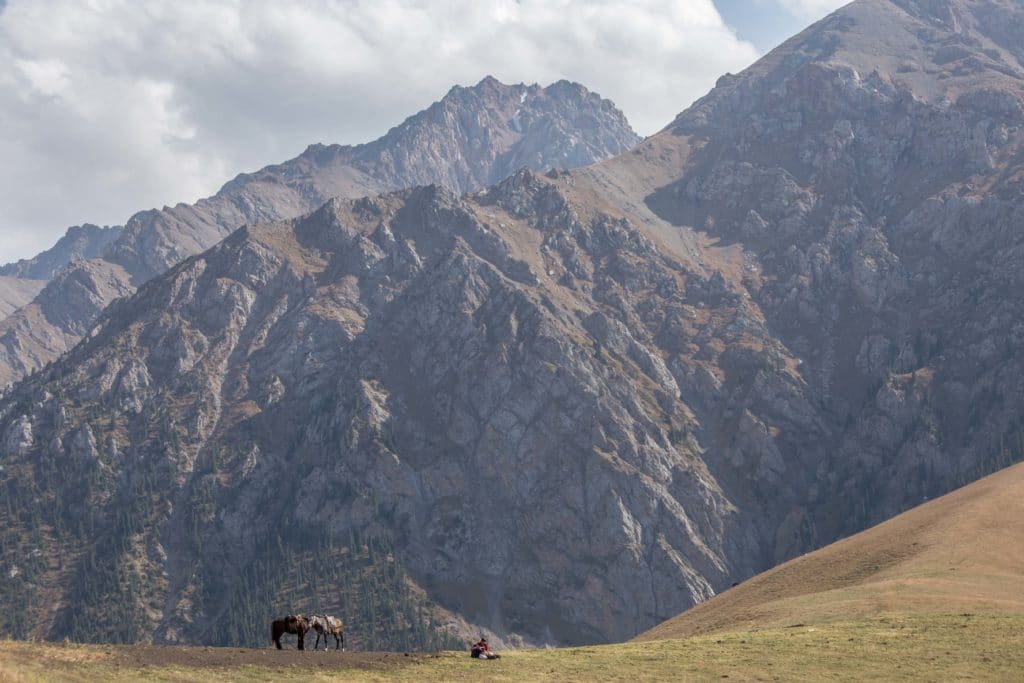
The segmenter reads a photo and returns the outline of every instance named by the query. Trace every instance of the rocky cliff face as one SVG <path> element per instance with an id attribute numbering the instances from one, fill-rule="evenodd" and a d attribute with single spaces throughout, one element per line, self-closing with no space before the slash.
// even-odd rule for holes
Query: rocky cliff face
<path id="1" fill-rule="evenodd" d="M 69 554 L 88 553 L 91 533 L 73 530 L 74 519 L 86 514 L 88 528 L 115 539 L 111 554 L 88 560 L 129 572 L 140 597 L 114 613 L 138 625 L 138 636 L 169 640 L 206 640 L 231 606 L 232 590 L 268 530 L 286 524 L 317 529 L 334 544 L 386 530 L 416 585 L 447 611 L 511 639 L 579 642 L 623 638 L 672 607 L 708 597 L 727 574 L 724 544 L 733 509 L 699 458 L 693 420 L 664 364 L 607 304 L 638 278 L 658 289 L 647 296 L 653 308 L 681 291 L 679 268 L 621 217 L 570 205 L 553 184 L 524 172 L 467 202 L 436 186 L 356 201 L 333 201 L 306 219 L 243 229 L 214 249 L 177 267 L 104 313 L 92 334 L 65 359 L 17 387 L 4 405 L 6 468 L 13 478 L 35 470 L 58 509 L 45 523 Z M 99 608 L 118 599 L 116 586 L 69 598 L 62 618 L 37 626 L 57 638 L 80 621 L 101 632 L 119 632 Z M 30 577 L 39 596 L 83 570 L 69 564 Z M 126 505 L 140 518 L 124 530 L 117 525 Z"/>
<path id="2" fill-rule="evenodd" d="M 1019 414 L 1024 397 L 1014 379 L 1020 371 L 1018 325 L 1024 306 L 1019 287 L 1024 217 L 1024 65 L 1024 7 L 1015 2 L 929 2 L 870 0 L 854 3 L 794 40 L 745 74 L 724 78 L 713 92 L 682 115 L 661 136 L 688 148 L 681 174 L 646 197 L 650 209 L 671 223 L 702 231 L 741 252 L 745 272 L 731 278 L 740 292 L 755 302 L 776 338 L 800 361 L 801 394 L 815 410 L 798 421 L 759 418 L 784 459 L 784 475 L 773 495 L 791 503 L 789 523 L 781 519 L 774 559 L 784 559 L 810 542 L 824 542 L 880 519 L 1019 456 L 1024 440 Z M 777 406 L 789 402 L 759 388 L 757 380 L 729 398 L 745 408 L 768 399 Z M 704 420 L 720 437 L 737 432 L 728 421 Z M 798 529 L 809 538 L 789 544 Z"/>
<path id="3" fill-rule="evenodd" d="M 380 537 L 406 570 L 410 595 L 426 596 L 426 609 L 517 642 L 589 642 L 630 636 L 739 579 L 865 526 L 1013 460 L 1023 446 L 1019 290 L 1024 188 L 1024 9 L 1016 2 L 860 0 L 796 37 L 743 74 L 728 77 L 662 132 L 614 159 L 570 173 L 521 174 L 462 200 L 437 187 L 329 204 L 304 219 L 246 228 L 107 310 L 85 340 L 61 361 L 18 385 L 0 404 L 8 510 L 4 513 L 4 604 L 39 616 L 29 633 L 79 636 L 75 623 L 128 639 L 217 640 L 206 625 L 226 615 L 261 613 L 241 596 L 281 588 L 247 573 L 254 563 L 341 609 L 351 590 L 313 587 L 287 566 L 313 566 L 316 553 L 347 557 Z"/>
<path id="4" fill-rule="evenodd" d="M 291 218 L 310 212 L 334 196 L 356 197 L 422 184 L 437 183 L 460 194 L 499 180 L 521 166 L 541 170 L 580 166 L 627 150 L 639 141 L 618 108 L 580 85 L 563 81 L 547 86 L 505 85 L 489 77 L 472 87 L 454 87 L 440 102 L 406 120 L 377 141 L 361 146 L 313 145 L 295 159 L 235 178 L 214 195 L 197 203 L 141 212 L 130 218 L 121 234 L 94 263 L 79 262 L 71 265 L 67 279 L 90 290 L 91 304 L 81 309 L 68 305 L 54 318 L 42 311 L 38 301 L 0 323 L 0 387 L 64 353 L 109 301 L 107 293 L 120 296 L 187 257 L 213 245 L 243 224 Z M 61 264 L 41 256 L 36 261 L 6 267 L 35 272 Z M 57 284 L 49 288 L 50 302 L 65 298 Z M 113 287 L 109 278 L 122 277 Z"/>

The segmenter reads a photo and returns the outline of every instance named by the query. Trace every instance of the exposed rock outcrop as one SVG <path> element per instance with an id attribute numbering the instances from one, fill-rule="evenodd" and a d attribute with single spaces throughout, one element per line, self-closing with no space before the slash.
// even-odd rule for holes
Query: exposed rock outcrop
<path id="1" fill-rule="evenodd" d="M 682 275 L 627 220 L 572 206 L 552 183 L 523 171 L 469 202 L 435 186 L 355 201 L 333 200 L 305 219 L 243 229 L 209 252 L 185 262 L 103 313 L 95 332 L 64 359 L 14 389 L 8 407 L 45 385 L 50 394 L 31 414 L 64 448 L 21 457 L 60 462 L 90 483 L 83 492 L 101 528 L 124 502 L 120 481 L 134 481 L 160 460 L 167 474 L 153 485 L 165 501 L 186 497 L 213 472 L 212 516 L 199 522 L 204 551 L 173 543 L 173 531 L 193 514 L 187 506 L 161 509 L 113 562 L 142 562 L 145 574 L 168 576 L 166 585 L 146 584 L 170 605 L 199 588 L 239 580 L 232 560 L 255 553 L 254 528 L 272 528 L 282 514 L 307 527 L 322 523 L 333 540 L 370 532 L 381 509 L 411 576 L 439 605 L 476 625 L 519 642 L 584 642 L 623 638 L 681 605 L 708 598 L 727 575 L 724 541 L 734 510 L 702 463 L 690 413 L 641 324 L 631 330 L 615 320 L 623 303 L 602 304 L 590 292 L 612 299 L 641 280 L 659 283 L 662 292 L 643 295 L 649 308 L 680 296 Z M 134 612 L 146 630 L 192 640 L 210 638 L 194 611 Z M 564 265 L 551 245 L 587 263 L 592 281 L 571 289 L 557 283 Z M 177 577 L 175 563 L 135 555 L 134 546 L 171 545 L 177 561 L 199 568 L 190 578 Z M 213 590 L 201 608 L 206 616 L 224 613 L 230 593 Z M 106 441 L 124 444 L 125 458 L 99 447 Z M 51 637 L 66 632 L 67 622 L 46 627 Z M 550 222 L 552 205 L 571 221 Z M 24 443 L 18 421 L 7 439 Z M 87 474 L 107 469 L 118 475 L 110 480 Z M 87 607 L 71 599 L 70 612 Z"/>
<path id="2" fill-rule="evenodd" d="M 6 266 L 12 274 L 54 277 L 63 265 L 72 262 L 62 281 L 92 291 L 90 304 L 80 309 L 70 304 L 81 296 L 53 284 L 44 295 L 52 302 L 68 299 L 62 310 L 40 315 L 41 300 L 0 322 L 0 387 L 52 360 L 71 347 L 111 298 L 100 299 L 107 293 L 120 296 L 187 257 L 212 246 L 243 224 L 292 218 L 310 212 L 334 196 L 355 197 L 434 182 L 461 194 L 500 180 L 521 166 L 539 170 L 585 165 L 625 151 L 640 141 L 620 111 L 610 102 L 574 83 L 561 81 L 547 87 L 503 84 L 489 76 L 474 87 L 454 87 L 441 101 L 411 117 L 374 142 L 355 146 L 313 144 L 295 159 L 234 178 L 215 195 L 196 203 L 140 212 L 131 217 L 115 241 L 113 229 L 102 233 L 105 248 L 94 262 L 82 261 L 100 253 L 96 226 L 73 227 L 55 248 L 32 260 Z M 116 275 L 121 279 L 115 284 L 108 279 Z M 89 248 L 82 246 L 87 235 Z"/>

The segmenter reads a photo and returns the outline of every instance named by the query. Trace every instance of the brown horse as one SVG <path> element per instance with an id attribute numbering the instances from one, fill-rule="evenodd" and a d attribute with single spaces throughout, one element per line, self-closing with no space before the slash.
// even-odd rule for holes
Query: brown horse
<path id="1" fill-rule="evenodd" d="M 297 645 L 297 650 L 304 650 L 304 638 L 310 627 L 308 619 L 301 615 L 289 615 L 281 619 L 274 620 L 272 623 L 272 639 L 277 649 L 282 649 L 280 639 L 283 634 L 296 634 L 298 638 Z"/>
<path id="2" fill-rule="evenodd" d="M 317 632 L 317 638 L 314 647 L 316 651 L 321 636 L 323 636 L 326 651 L 327 647 L 327 634 L 331 635 L 335 638 L 336 644 L 336 649 L 346 650 L 344 644 L 345 642 L 342 620 L 336 617 L 323 615 L 319 616 L 313 614 L 310 618 L 310 628 Z"/>

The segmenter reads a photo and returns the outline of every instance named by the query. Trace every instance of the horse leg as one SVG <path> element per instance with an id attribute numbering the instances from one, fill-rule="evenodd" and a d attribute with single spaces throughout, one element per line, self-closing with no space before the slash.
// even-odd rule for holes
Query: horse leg
<path id="1" fill-rule="evenodd" d="M 305 634 L 300 632 L 298 635 L 298 639 L 297 648 L 299 650 L 304 650 L 304 640 Z"/>
<path id="2" fill-rule="evenodd" d="M 344 631 L 341 631 L 340 636 L 341 646 L 341 650 L 345 652 L 345 640 Z"/>

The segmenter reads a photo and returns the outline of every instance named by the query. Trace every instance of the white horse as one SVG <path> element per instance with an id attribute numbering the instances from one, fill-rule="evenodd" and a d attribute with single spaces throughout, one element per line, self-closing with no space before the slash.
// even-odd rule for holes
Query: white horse
<path id="1" fill-rule="evenodd" d="M 345 650 L 344 639 L 344 634 L 342 620 L 336 617 L 321 615 L 312 615 L 309 619 L 309 627 L 317 632 L 317 638 L 313 650 L 317 650 L 320 638 L 322 635 L 325 646 L 325 650 L 328 649 L 327 642 L 327 634 L 334 636 L 336 643 L 336 649 Z"/>

